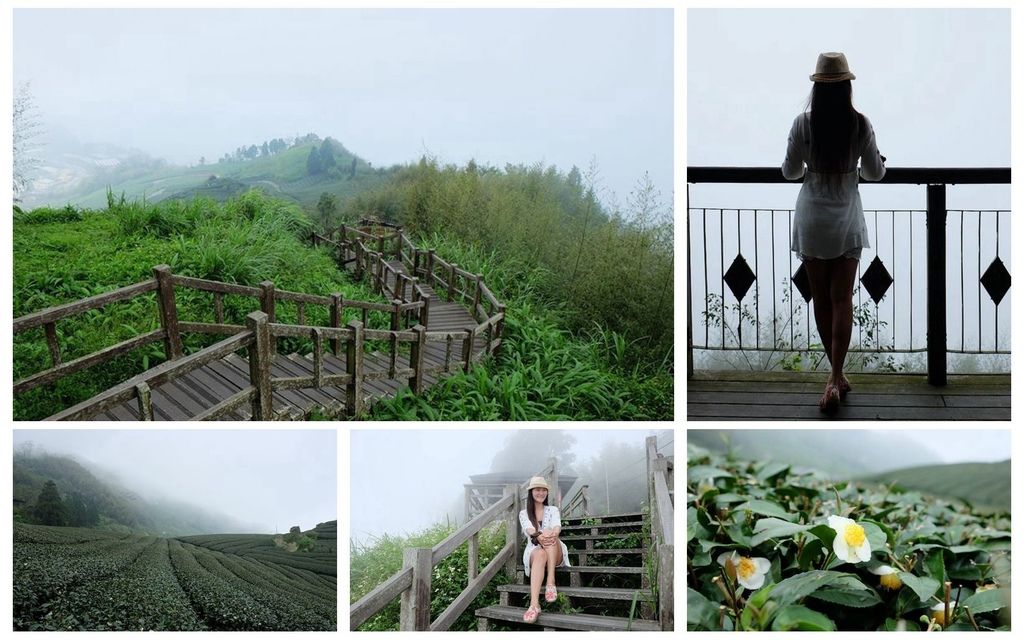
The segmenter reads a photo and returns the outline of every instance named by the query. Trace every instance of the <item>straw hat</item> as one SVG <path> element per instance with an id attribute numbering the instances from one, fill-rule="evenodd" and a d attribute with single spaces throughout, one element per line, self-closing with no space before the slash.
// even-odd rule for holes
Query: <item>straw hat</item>
<path id="1" fill-rule="evenodd" d="M 839 52 L 829 52 L 818 55 L 815 72 L 809 79 L 815 82 L 836 82 L 855 79 L 855 75 L 850 72 L 848 63 L 844 54 Z"/>
<path id="2" fill-rule="evenodd" d="M 537 488 L 543 488 L 550 491 L 550 487 L 549 486 L 543 477 L 538 476 L 532 477 L 527 488 L 527 493 L 529 493 L 532 489 Z"/>

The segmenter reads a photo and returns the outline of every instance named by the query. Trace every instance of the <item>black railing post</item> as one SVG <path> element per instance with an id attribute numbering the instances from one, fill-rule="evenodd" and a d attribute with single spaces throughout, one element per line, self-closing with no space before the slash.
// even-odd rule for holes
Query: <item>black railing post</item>
<path id="1" fill-rule="evenodd" d="M 692 296 L 691 273 L 691 254 L 689 212 L 689 183 L 686 186 L 686 217 L 687 245 L 686 249 L 687 255 L 687 294 L 688 298 L 687 311 L 687 378 L 693 378 L 693 352 L 692 319 L 693 301 Z"/>
<path id="2" fill-rule="evenodd" d="M 927 237 L 927 347 L 928 379 L 929 385 L 942 386 L 947 384 L 946 355 L 946 191 L 944 184 L 928 184 L 927 189 L 927 211 L 926 215 Z"/>

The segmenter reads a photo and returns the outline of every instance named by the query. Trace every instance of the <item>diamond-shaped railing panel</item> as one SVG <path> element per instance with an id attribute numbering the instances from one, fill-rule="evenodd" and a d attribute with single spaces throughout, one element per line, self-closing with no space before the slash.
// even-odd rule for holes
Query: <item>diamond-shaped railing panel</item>
<path id="1" fill-rule="evenodd" d="M 742 254 L 738 254 L 724 276 L 724 280 L 738 300 L 742 299 L 753 283 L 756 279 L 755 275 L 748 265 Z"/>
<path id="2" fill-rule="evenodd" d="M 1011 277 L 1000 258 L 997 256 L 985 271 L 980 280 L 981 283 L 989 294 L 995 304 L 998 306 L 1011 286 Z"/>
<path id="3" fill-rule="evenodd" d="M 810 302 L 812 295 L 809 283 L 809 279 L 803 263 L 802 261 L 799 267 L 792 277 L 791 282 L 798 290 L 806 302 Z"/>
<path id="4" fill-rule="evenodd" d="M 892 284 L 894 280 L 878 256 L 876 255 L 869 266 L 864 272 L 861 278 L 861 282 L 876 305 L 880 302 Z"/>

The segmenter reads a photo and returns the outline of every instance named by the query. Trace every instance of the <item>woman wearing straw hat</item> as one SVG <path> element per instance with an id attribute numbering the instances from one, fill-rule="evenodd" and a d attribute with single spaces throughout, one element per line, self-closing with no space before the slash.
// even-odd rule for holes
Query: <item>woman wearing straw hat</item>
<path id="1" fill-rule="evenodd" d="M 559 538 L 561 524 L 559 508 L 548 505 L 549 486 L 543 477 L 532 477 L 527 487 L 526 506 L 519 514 L 520 523 L 527 540 L 523 556 L 523 561 L 526 575 L 530 577 L 530 604 L 523 617 L 523 621 L 531 623 L 536 621 L 541 611 L 539 599 L 541 583 L 546 578 L 545 601 L 551 603 L 557 599 L 557 591 L 555 585 L 555 568 L 561 566 L 569 566 L 567 547 Z"/>
<path id="2" fill-rule="evenodd" d="M 814 83 L 809 102 L 810 109 L 796 117 L 789 134 L 787 152 L 781 171 L 786 179 L 805 178 L 796 202 L 791 247 L 803 262 L 810 286 L 817 329 L 832 368 L 818 406 L 824 413 L 833 414 L 851 387 L 843 371 L 852 332 L 853 290 L 857 268 L 862 249 L 870 246 L 858 187 L 859 177 L 877 182 L 885 175 L 884 158 L 879 153 L 870 121 L 853 107 L 851 80 L 855 79 L 843 53 L 830 52 L 818 55 L 815 73 L 809 77 Z"/>

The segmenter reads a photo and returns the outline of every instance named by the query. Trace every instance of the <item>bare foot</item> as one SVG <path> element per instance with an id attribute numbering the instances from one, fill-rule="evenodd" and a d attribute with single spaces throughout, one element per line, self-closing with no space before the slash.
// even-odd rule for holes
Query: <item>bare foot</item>
<path id="1" fill-rule="evenodd" d="M 826 385 L 825 390 L 819 402 L 819 410 L 827 415 L 832 415 L 836 413 L 839 407 L 840 401 L 840 392 L 838 386 L 829 381 Z"/>
<path id="2" fill-rule="evenodd" d="M 837 384 L 841 398 L 845 398 L 846 395 L 850 392 L 852 388 L 845 374 L 840 374 L 840 378 Z"/>

